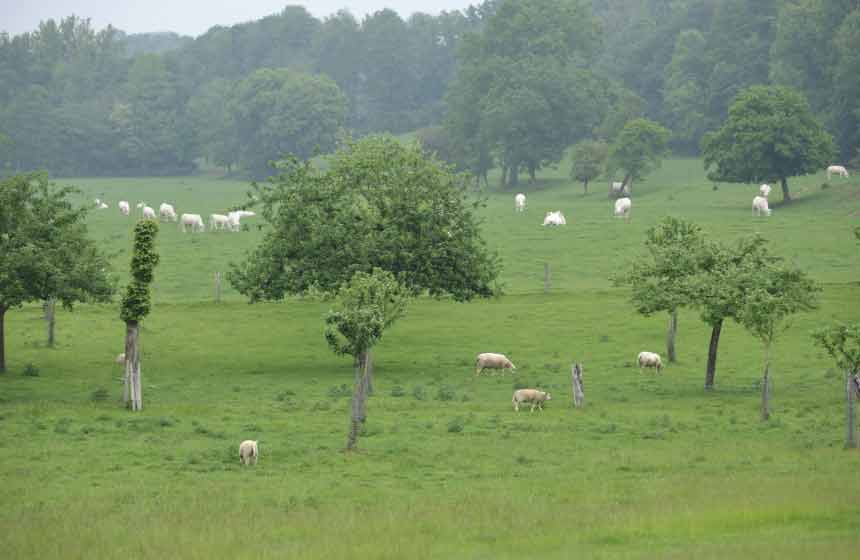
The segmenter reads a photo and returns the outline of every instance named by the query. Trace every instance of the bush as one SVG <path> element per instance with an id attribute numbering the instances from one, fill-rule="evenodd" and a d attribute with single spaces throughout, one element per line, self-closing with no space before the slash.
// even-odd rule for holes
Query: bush
<path id="1" fill-rule="evenodd" d="M 449 385 L 443 385 L 439 387 L 437 392 L 436 399 L 442 401 L 452 401 L 455 397 L 455 391 L 453 387 Z"/>
<path id="2" fill-rule="evenodd" d="M 456 417 L 449 422 L 446 430 L 450 433 L 458 433 L 462 432 L 465 426 L 465 421 L 463 417 Z"/>
<path id="3" fill-rule="evenodd" d="M 417 400 L 426 400 L 426 391 L 422 385 L 414 386 L 412 393 L 413 397 Z"/>
<path id="4" fill-rule="evenodd" d="M 91 393 L 91 400 L 95 402 L 99 402 L 107 400 L 109 396 L 109 391 L 103 387 L 99 387 Z"/>
<path id="5" fill-rule="evenodd" d="M 405 396 L 406 392 L 404 388 L 400 385 L 396 385 L 392 388 L 391 392 L 391 396 L 394 397 L 401 397 Z"/>
<path id="6" fill-rule="evenodd" d="M 34 377 L 38 377 L 40 374 L 39 369 L 35 365 L 31 363 L 27 363 L 24 368 L 22 375 L 27 376 Z"/>

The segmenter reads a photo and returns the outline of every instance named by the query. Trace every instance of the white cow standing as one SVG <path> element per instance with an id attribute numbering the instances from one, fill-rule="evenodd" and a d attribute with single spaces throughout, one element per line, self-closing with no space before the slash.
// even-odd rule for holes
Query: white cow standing
<path id="1" fill-rule="evenodd" d="M 836 165 L 830 165 L 826 170 L 827 176 L 827 180 L 831 180 L 831 175 L 834 173 L 844 178 L 848 178 L 849 174 L 847 170 L 844 166 Z"/>
<path id="2" fill-rule="evenodd" d="M 763 214 L 766 216 L 770 216 L 772 212 L 769 207 L 767 198 L 761 196 L 757 196 L 753 198 L 752 206 L 752 210 L 753 216 L 760 216 Z"/>
<path id="3" fill-rule="evenodd" d="M 118 207 L 120 211 L 123 215 L 128 216 L 130 213 L 130 206 L 128 201 L 122 200 L 124 201 L 119 201 L 118 206 Z"/>
<path id="4" fill-rule="evenodd" d="M 558 211 L 547 212 L 544 220 L 542 226 L 552 225 L 566 225 L 566 220 L 562 212 L 560 210 Z"/>
<path id="5" fill-rule="evenodd" d="M 98 207 L 100 209 L 108 209 L 109 207 L 110 206 L 106 203 L 105 202 L 101 202 Z"/>
<path id="6" fill-rule="evenodd" d="M 522 193 L 518 193 L 515 197 L 515 211 L 519 212 L 523 212 L 525 210 L 526 202 L 526 196 Z"/>
<path id="7" fill-rule="evenodd" d="M 148 206 L 143 206 L 142 211 L 143 219 L 154 220 L 158 220 L 154 209 Z"/>
<path id="8" fill-rule="evenodd" d="M 221 230 L 225 230 L 229 228 L 230 223 L 228 215 L 216 214 L 210 214 L 209 221 L 209 227 L 211 231 Z"/>
<path id="9" fill-rule="evenodd" d="M 186 233 L 186 227 L 191 227 L 191 232 L 202 232 L 206 230 L 201 216 L 198 214 L 183 213 L 180 217 L 180 225 L 183 233 Z"/>
<path id="10" fill-rule="evenodd" d="M 177 216 L 176 212 L 174 208 L 171 204 L 167 203 L 162 203 L 159 208 L 159 214 L 160 218 L 169 221 L 177 221 Z"/>
<path id="11" fill-rule="evenodd" d="M 631 214 L 632 202 L 630 198 L 624 197 L 616 200 L 614 204 L 614 216 L 629 219 Z"/>
<path id="12" fill-rule="evenodd" d="M 255 212 L 246 210 L 240 210 L 236 211 L 232 211 L 227 215 L 228 221 L 228 230 L 235 232 L 239 232 L 241 228 L 240 220 L 244 217 L 252 217 L 256 216 Z"/>

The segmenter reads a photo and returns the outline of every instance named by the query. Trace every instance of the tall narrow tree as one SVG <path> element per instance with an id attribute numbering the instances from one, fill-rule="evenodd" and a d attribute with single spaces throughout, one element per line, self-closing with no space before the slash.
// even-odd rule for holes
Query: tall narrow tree
<path id="1" fill-rule="evenodd" d="M 836 362 L 838 367 L 843 370 L 846 395 L 846 448 L 858 448 L 856 425 L 855 403 L 860 393 L 860 323 L 847 324 L 837 323 L 831 326 L 818 329 L 812 333 L 815 342 L 825 349 Z"/>
<path id="2" fill-rule="evenodd" d="M 134 411 L 142 410 L 142 393 L 140 360 L 139 323 L 149 314 L 151 307 L 150 283 L 153 279 L 153 272 L 160 259 L 155 249 L 155 238 L 158 231 L 158 223 L 153 220 L 141 220 L 134 228 L 134 246 L 131 264 L 131 280 L 127 287 L 121 303 L 120 317 L 126 324 L 125 347 L 125 370 L 123 400 Z"/>

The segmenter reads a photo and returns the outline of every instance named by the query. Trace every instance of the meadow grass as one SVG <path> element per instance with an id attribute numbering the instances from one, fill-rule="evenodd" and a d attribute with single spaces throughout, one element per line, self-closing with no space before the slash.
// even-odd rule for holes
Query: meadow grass
<path id="1" fill-rule="evenodd" d="M 225 284 L 222 304 L 212 303 L 212 273 L 240 258 L 263 234 L 254 227 L 239 234 L 181 235 L 175 226 L 161 228 L 153 313 L 142 323 L 144 412 L 133 414 L 120 407 L 121 369 L 111 361 L 122 348 L 123 327 L 116 305 L 86 305 L 57 315 L 57 348 L 45 348 L 45 327 L 38 305 L 7 313 L 8 373 L 0 377 L 0 529 L 5 558 L 523 558 L 805 558 L 823 553 L 834 559 L 857 557 L 860 453 L 843 450 L 844 412 L 841 375 L 810 339 L 809 330 L 835 318 L 857 321 L 860 310 L 860 249 L 849 233 L 860 209 L 860 186 L 847 180 L 822 191 L 819 175 L 793 181 L 797 203 L 776 209 L 768 220 L 750 218 L 752 186 L 722 185 L 714 192 L 696 160 L 673 160 L 635 189 L 632 221 L 612 220 L 611 204 L 598 184 L 587 197 L 558 171 L 523 189 L 529 200 L 525 215 L 513 214 L 513 192 L 490 191 L 483 230 L 504 261 L 505 297 L 466 304 L 419 298 L 375 350 L 376 387 L 358 454 L 344 454 L 352 374 L 350 360 L 331 355 L 321 334 L 328 302 L 295 298 L 279 303 L 249 305 Z M 640 374 L 633 362 L 639 350 L 663 351 L 665 316 L 636 316 L 624 291 L 606 280 L 641 249 L 644 230 L 666 214 L 689 217 L 724 242 L 755 230 L 825 285 L 819 310 L 796 317 L 774 350 L 774 415 L 768 424 L 758 420 L 761 349 L 737 324 L 725 325 L 714 392 L 702 391 L 709 331 L 693 311 L 681 311 L 677 362 L 660 375 Z M 132 223 L 114 210 L 117 199 L 175 202 L 178 210 L 208 214 L 242 201 L 245 184 L 208 178 L 74 180 L 88 199 L 103 194 L 113 208 L 91 215 L 91 232 L 110 252 L 121 276 L 128 265 Z M 542 387 L 554 395 L 543 413 L 512 412 L 511 392 L 519 386 Z M 514 374 L 474 377 L 474 355 L 481 351 L 507 352 L 518 368 Z M 571 408 L 570 362 L 584 363 L 586 408 Z M 262 458 L 255 468 L 239 466 L 238 442 L 258 438 Z M 543 212 L 562 208 L 567 228 L 541 228 Z M 553 266 L 552 291 L 543 294 L 543 261 Z M 39 375 L 22 375 L 28 363 Z"/>

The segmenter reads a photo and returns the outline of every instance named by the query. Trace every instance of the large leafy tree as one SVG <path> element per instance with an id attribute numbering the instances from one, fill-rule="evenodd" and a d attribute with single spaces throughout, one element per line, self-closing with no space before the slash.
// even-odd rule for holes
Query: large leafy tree
<path id="1" fill-rule="evenodd" d="M 824 348 L 836 362 L 838 367 L 843 370 L 846 393 L 846 448 L 858 448 L 856 429 L 856 423 L 855 402 L 860 392 L 860 323 L 847 324 L 839 322 L 830 326 L 817 329 L 813 333 L 813 337 L 816 343 Z"/>
<path id="2" fill-rule="evenodd" d="M 600 141 L 590 140 L 586 140 L 576 144 L 573 149 L 571 156 L 572 161 L 571 174 L 571 178 L 583 182 L 584 194 L 588 194 L 588 183 L 598 177 L 604 169 L 604 167 L 608 152 L 608 147 L 606 143 Z"/>
<path id="3" fill-rule="evenodd" d="M 778 180 L 781 184 L 784 201 L 791 201 L 788 183 L 789 177 L 807 174 L 822 170 L 835 154 L 835 146 L 832 138 L 815 118 L 802 94 L 784 86 L 753 86 L 741 92 L 731 106 L 728 119 L 719 130 L 705 135 L 702 142 L 705 168 L 710 180 L 737 183 L 749 183 Z"/>
<path id="4" fill-rule="evenodd" d="M 0 372 L 5 371 L 4 318 L 7 311 L 28 302 L 55 300 L 70 310 L 76 302 L 91 301 L 108 301 L 113 292 L 113 285 L 107 274 L 108 265 L 107 260 L 88 237 L 85 223 L 86 209 L 73 207 L 69 197 L 76 191 L 69 187 L 58 187 L 49 182 L 47 175 L 43 173 L 13 175 L 0 182 Z"/>
<path id="5" fill-rule="evenodd" d="M 371 349 L 381 338 L 385 330 L 404 314 L 409 297 L 408 291 L 398 283 L 393 274 L 377 268 L 370 273 L 356 272 L 346 285 L 339 290 L 336 303 L 326 316 L 325 338 L 334 353 L 353 357 L 355 374 L 350 426 L 346 450 L 353 450 L 356 446 L 361 426 L 366 418 L 366 398 L 370 389 L 372 369 Z"/>
<path id="6" fill-rule="evenodd" d="M 623 183 L 630 187 L 634 181 L 640 180 L 652 171 L 660 166 L 662 159 L 668 154 L 667 145 L 671 133 L 660 124 L 644 118 L 637 118 L 625 124 L 618 136 L 611 145 L 607 164 L 610 171 L 621 170 L 624 174 Z"/>
<path id="7" fill-rule="evenodd" d="M 500 264 L 482 239 L 475 211 L 478 205 L 466 189 L 466 177 L 454 173 L 439 161 L 425 156 L 419 144 L 405 145 L 390 136 L 372 136 L 346 144 L 324 162 L 323 170 L 291 158 L 281 163 L 278 175 L 263 184 L 256 185 L 254 195 L 262 206 L 262 215 L 272 228 L 261 243 L 242 264 L 232 265 L 229 277 L 232 284 L 252 301 L 278 299 L 314 288 L 333 293 L 357 272 L 370 272 L 376 267 L 390 272 L 413 293 L 448 294 L 458 301 L 493 295 Z"/>

